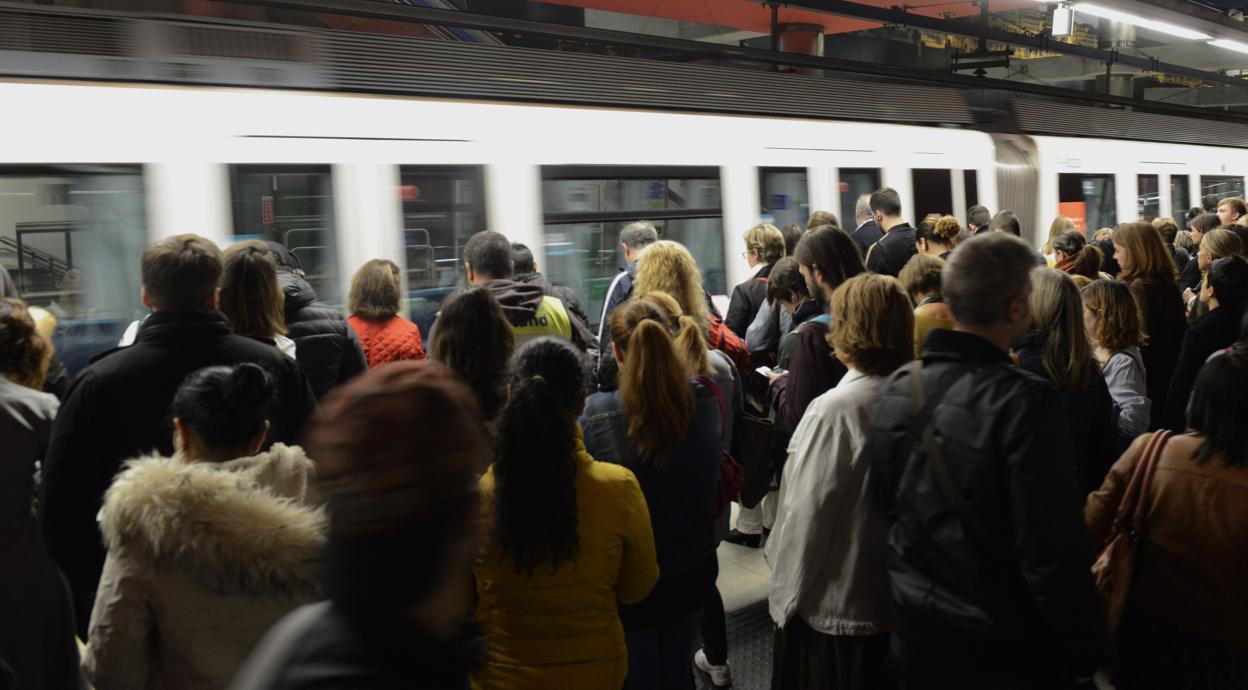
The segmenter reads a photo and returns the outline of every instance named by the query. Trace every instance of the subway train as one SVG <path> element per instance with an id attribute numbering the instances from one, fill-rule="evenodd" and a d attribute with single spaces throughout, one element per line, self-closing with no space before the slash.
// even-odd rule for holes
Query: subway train
<path id="1" fill-rule="evenodd" d="M 0 83 L 5 115 L 0 132 L 0 258 L 30 302 L 48 307 L 62 320 L 57 339 L 72 372 L 115 341 L 127 323 L 144 315 L 139 299 L 138 257 L 146 243 L 161 237 L 194 231 L 224 245 L 248 237 L 275 240 L 290 246 L 323 301 L 345 305 L 352 271 L 371 257 L 391 258 L 407 275 L 409 313 L 424 326 L 461 277 L 461 250 L 469 235 L 489 227 L 533 248 L 540 271 L 579 291 L 596 322 L 606 286 L 620 267 L 618 229 L 631 220 L 647 219 L 692 250 L 704 271 L 707 288 L 720 298 L 748 275 L 740 233 L 759 221 L 803 224 L 812 210 L 831 210 L 852 230 L 855 198 L 883 185 L 899 191 L 905 216 L 913 222 L 934 211 L 964 217 L 971 204 L 1020 212 L 1026 239 L 1040 247 L 1053 217 L 1064 213 L 1091 230 L 1147 216 L 1180 216 L 1206 194 L 1243 196 L 1248 155 L 1243 149 L 1131 141 L 993 134 L 961 128 L 708 113 L 283 90 L 12 79 Z"/>

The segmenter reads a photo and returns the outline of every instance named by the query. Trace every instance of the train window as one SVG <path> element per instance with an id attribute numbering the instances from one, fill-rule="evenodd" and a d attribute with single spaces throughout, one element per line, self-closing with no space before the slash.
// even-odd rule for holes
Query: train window
<path id="1" fill-rule="evenodd" d="M 858 198 L 864 194 L 868 195 L 881 188 L 880 170 L 876 169 L 853 169 L 843 168 L 839 170 L 840 219 L 844 227 L 851 230 L 857 227 L 855 220 L 855 208 Z"/>
<path id="2" fill-rule="evenodd" d="M 1245 193 L 1244 178 L 1237 176 L 1209 176 L 1201 175 L 1201 196 L 1213 195 L 1217 196 L 1219 200 L 1232 197 L 1243 198 Z"/>
<path id="3" fill-rule="evenodd" d="M 117 346 L 129 323 L 146 315 L 140 299 L 140 256 L 148 240 L 145 211 L 144 179 L 139 166 L 72 166 L 0 168 L 0 264 L 14 282 L 0 280 L 0 294 L 10 297 L 14 289 L 30 304 L 44 310 L 36 316 L 44 324 L 56 326 L 50 335 L 70 378 L 87 365 L 94 355 Z"/>
<path id="4" fill-rule="evenodd" d="M 711 294 L 726 294 L 726 283 L 720 184 L 717 167 L 555 166 L 543 166 L 543 188 L 545 273 L 554 284 L 573 287 L 584 301 L 592 327 L 598 324 L 607 288 L 617 272 L 625 267 L 618 239 L 620 230 L 631 221 L 646 220 L 655 224 L 661 238 L 678 241 L 690 250 L 702 270 L 704 285 Z"/>
<path id="5" fill-rule="evenodd" d="M 760 196 L 762 204 L 762 217 L 770 217 L 772 223 L 778 227 L 794 223 L 804 228 L 810 215 L 807 171 L 803 168 L 759 168 Z"/>
<path id="6" fill-rule="evenodd" d="M 1186 214 L 1190 207 L 1190 181 L 1188 175 L 1170 175 L 1170 189 L 1172 214 L 1180 229 L 1184 229 L 1188 226 Z"/>
<path id="7" fill-rule="evenodd" d="M 1100 228 L 1113 228 L 1117 225 L 1115 176 L 1110 174 L 1059 173 L 1059 214 L 1072 218 L 1079 228 L 1090 235 Z"/>
<path id="8" fill-rule="evenodd" d="M 971 206 L 979 205 L 978 191 L 977 170 L 969 169 L 963 171 L 965 195 L 965 203 L 968 210 Z M 956 215 L 957 209 L 954 209 Z"/>
<path id="9" fill-rule="evenodd" d="M 231 165 L 230 170 L 234 239 L 239 241 L 253 239 L 278 242 L 287 247 L 300 263 L 319 300 L 332 304 L 343 303 L 339 287 L 339 272 L 333 202 L 331 167 L 326 165 Z"/>
<path id="10" fill-rule="evenodd" d="M 1140 220 L 1151 221 L 1159 216 L 1160 212 L 1159 175 L 1137 175 L 1137 206 Z"/>
<path id="11" fill-rule="evenodd" d="M 461 270 L 462 249 L 471 235 L 486 229 L 483 175 L 481 166 L 400 166 L 400 195 L 402 207 L 409 311 L 412 319 L 427 333 L 443 299 L 453 290 Z"/>
<path id="12" fill-rule="evenodd" d="M 916 226 L 928 214 L 949 215 L 953 213 L 952 174 L 950 170 L 942 169 L 913 169 L 912 175 L 914 206 L 913 217 Z"/>

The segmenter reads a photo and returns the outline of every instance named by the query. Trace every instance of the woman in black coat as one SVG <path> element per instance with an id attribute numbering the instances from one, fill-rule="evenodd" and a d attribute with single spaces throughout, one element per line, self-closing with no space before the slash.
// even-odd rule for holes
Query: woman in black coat
<path id="1" fill-rule="evenodd" d="M 1083 495 L 1098 490 L 1115 458 L 1117 428 L 1113 413 L 1113 402 L 1103 376 L 1094 358 L 1085 327 L 1080 292 L 1070 276 L 1059 270 L 1046 268 L 1033 271 L 1033 288 L 1029 303 L 1031 314 L 1031 330 L 1017 350 L 1021 367 L 1052 382 L 1059 392 L 1070 423 L 1071 438 L 1074 442 L 1074 461 Z"/>

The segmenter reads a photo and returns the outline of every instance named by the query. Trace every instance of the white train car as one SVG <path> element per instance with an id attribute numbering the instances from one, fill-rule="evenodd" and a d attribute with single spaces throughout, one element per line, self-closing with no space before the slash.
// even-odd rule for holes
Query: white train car
<path id="1" fill-rule="evenodd" d="M 150 240 L 189 231 L 226 245 L 243 237 L 283 241 L 302 257 L 324 298 L 341 303 L 353 269 L 371 257 L 390 258 L 406 270 L 413 295 L 454 285 L 462 244 L 471 233 L 490 227 L 534 248 L 545 272 L 585 292 L 591 312 L 619 265 L 616 243 L 619 226 L 638 218 L 648 219 L 695 251 L 713 293 L 722 295 L 747 275 L 739 235 L 761 219 L 802 224 L 813 209 L 833 210 L 852 231 L 854 200 L 881 185 L 897 188 L 907 210 L 964 213 L 969 202 L 996 206 L 993 141 L 975 131 L 861 123 L 235 89 L 23 82 L 0 83 L 0 98 L 11 105 L 0 140 L 3 194 L 0 198 L 0 236 L 21 240 L 22 252 L 5 260 L 35 296 L 78 290 L 89 300 L 115 291 L 103 283 L 125 284 L 136 294 L 137 252 Z M 86 238 L 108 218 L 110 238 L 103 246 Z M 96 305 L 93 312 L 113 315 L 114 305 Z M 106 262 L 91 255 L 108 247 Z"/>
<path id="2" fill-rule="evenodd" d="M 748 275 L 740 234 L 759 220 L 803 224 L 812 210 L 832 210 L 851 231 L 856 197 L 885 185 L 899 190 L 905 216 L 915 222 L 929 212 L 952 213 L 963 220 L 969 204 L 1019 211 L 1027 239 L 1041 247 L 1051 219 L 1062 212 L 1080 218 L 1091 230 L 1146 216 L 1181 215 L 1204 194 L 1243 195 L 1248 150 L 1144 142 L 989 134 L 968 129 L 789 118 L 254 89 L 12 80 L 0 83 L 0 99 L 8 105 L 0 140 L 0 262 L 13 273 L 30 300 L 63 314 L 62 346 L 71 371 L 112 341 L 124 324 L 143 315 L 138 298 L 138 257 L 144 245 L 158 238 L 190 231 L 223 244 L 253 238 L 283 242 L 299 257 L 323 300 L 343 304 L 354 269 L 371 257 L 394 260 L 407 276 L 411 317 L 426 326 L 441 299 L 461 280 L 462 246 L 471 234 L 488 227 L 530 246 L 551 280 L 578 289 L 596 318 L 606 286 L 620 266 L 618 228 L 635 219 L 652 220 L 666 236 L 689 245 L 703 270 L 707 287 L 721 298 Z"/>

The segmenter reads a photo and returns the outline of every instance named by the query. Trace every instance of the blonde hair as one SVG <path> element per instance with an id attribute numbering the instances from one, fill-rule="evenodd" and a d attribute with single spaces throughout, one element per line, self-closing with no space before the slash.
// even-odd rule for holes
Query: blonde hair
<path id="1" fill-rule="evenodd" d="M 619 367 L 618 388 L 620 403 L 628 419 L 628 435 L 638 457 L 661 468 L 683 442 L 694 414 L 696 400 L 690 387 L 687 367 L 668 331 L 663 312 L 651 302 L 633 299 L 626 302 L 613 313 L 610 326 L 613 340 L 624 355 Z"/>
<path id="2" fill-rule="evenodd" d="M 1076 391 L 1085 389 L 1100 372 L 1093 356 L 1083 320 L 1081 295 L 1078 288 L 1068 274 L 1056 269 L 1039 268 L 1032 270 L 1032 291 L 1029 298 L 1031 329 L 1046 332 L 1041 351 L 1041 361 L 1052 382 L 1060 390 Z"/>
<path id="3" fill-rule="evenodd" d="M 389 319 L 397 314 L 400 308 L 401 283 L 399 267 L 393 262 L 383 259 L 374 259 L 366 262 L 353 276 L 349 295 L 348 306 L 351 313 L 364 319 L 378 321 Z"/>
<path id="4" fill-rule="evenodd" d="M 914 358 L 914 315 L 910 302 L 898 281 L 890 276 L 866 273 L 853 277 L 841 284 L 832 294 L 829 310 L 832 325 L 826 338 L 842 362 L 868 375 L 885 376 Z"/>
<path id="5" fill-rule="evenodd" d="M 773 224 L 757 224 L 744 232 L 743 238 L 748 251 L 758 251 L 761 262 L 772 264 L 784 257 L 786 247 L 783 234 Z"/>
<path id="6" fill-rule="evenodd" d="M 700 271 L 691 253 L 682 244 L 669 240 L 659 240 L 649 245 L 638 257 L 633 289 L 638 295 L 653 291 L 665 292 L 676 300 L 683 313 L 694 319 L 703 334 L 709 330 L 708 310 Z"/>
<path id="7" fill-rule="evenodd" d="M 1094 332 L 1090 334 L 1093 341 L 1106 350 L 1116 352 L 1144 343 L 1147 339 L 1142 329 L 1142 321 L 1137 303 L 1126 286 L 1116 281 L 1104 279 L 1099 279 L 1082 289 L 1083 306 L 1097 318 Z"/>
<path id="8" fill-rule="evenodd" d="M 266 243 L 258 240 L 249 240 L 233 245 L 224 252 L 223 270 L 221 275 L 219 309 L 227 318 L 233 331 L 240 335 L 269 338 L 286 333 L 284 317 L 284 295 L 278 283 L 276 261 Z"/>
<path id="9" fill-rule="evenodd" d="M 1244 254 L 1244 247 L 1242 239 L 1235 232 L 1225 228 L 1217 228 L 1205 234 L 1200 245 L 1200 249 L 1209 253 L 1213 261 L 1228 256 Z"/>
<path id="10" fill-rule="evenodd" d="M 1052 246 L 1053 240 L 1063 233 L 1069 231 L 1074 231 L 1077 229 L 1074 221 L 1068 217 L 1059 215 L 1051 223 L 1047 240 L 1042 252 L 1047 254 L 1053 251 Z"/>
<path id="11" fill-rule="evenodd" d="M 937 237 L 944 241 L 945 244 L 952 244 L 963 229 L 956 217 L 949 215 L 945 215 L 936 220 L 933 229 L 933 234 Z"/>
<path id="12" fill-rule="evenodd" d="M 677 348 L 684 356 L 690 376 L 707 375 L 712 372 L 706 340 L 695 321 L 690 317 L 684 314 L 676 300 L 666 293 L 653 291 L 639 295 L 634 298 L 652 304 L 662 312 L 666 320 L 665 324 Z"/>

